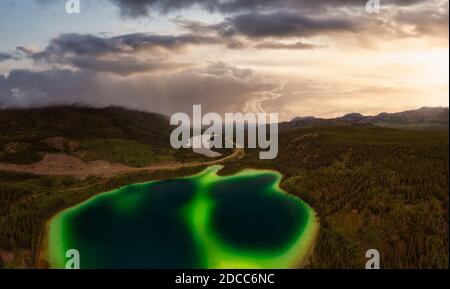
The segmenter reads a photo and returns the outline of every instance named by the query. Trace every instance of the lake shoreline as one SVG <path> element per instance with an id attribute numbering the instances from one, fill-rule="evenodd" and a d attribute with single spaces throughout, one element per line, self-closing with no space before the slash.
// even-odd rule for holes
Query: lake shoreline
<path id="1" fill-rule="evenodd" d="M 292 263 L 288 268 L 303 268 L 308 262 L 314 250 L 320 226 L 320 222 L 314 209 L 302 200 L 295 196 L 290 194 L 282 189 L 280 188 L 283 176 L 280 172 L 272 170 L 262 170 L 246 168 L 239 172 L 238 174 L 257 172 L 262 173 L 264 172 L 275 173 L 280 177 L 276 184 L 277 190 L 288 196 L 293 196 L 305 205 L 311 210 L 307 226 L 309 228 L 304 230 L 310 233 L 308 233 L 305 239 L 310 241 L 300 240 L 302 236 L 300 234 L 299 241 L 309 244 L 305 249 L 300 251 L 296 257 L 291 259 L 297 260 Z M 44 227 L 40 241 L 37 261 L 37 267 L 41 269 L 47 269 L 51 267 L 51 258 L 49 250 L 49 243 L 51 227 L 56 218 L 60 216 L 61 213 L 79 207 L 97 197 L 107 194 L 112 194 L 129 185 L 128 185 L 105 192 L 99 192 L 87 198 L 79 203 L 59 211 L 49 218 Z M 205 170 L 195 174 L 181 177 L 177 177 L 174 179 L 186 179 L 200 175 L 213 167 L 209 167 Z M 167 179 L 162 179 L 160 180 L 152 180 L 134 184 L 129 184 L 131 185 L 148 184 L 154 182 L 163 181 Z M 292 250 L 296 245 L 297 240 L 289 250 Z M 223 166 L 222 167 L 217 170 L 221 170 Z"/>
<path id="2" fill-rule="evenodd" d="M 90 196 L 76 204 L 70 206 L 59 210 L 46 220 L 38 238 L 37 251 L 35 255 L 34 267 L 40 269 L 48 269 L 48 265 L 41 265 L 48 263 L 48 258 L 46 250 L 48 250 L 48 244 L 45 243 L 48 238 L 48 231 L 51 223 L 55 217 L 64 211 L 70 209 L 90 200 L 92 198 L 100 194 L 108 193 L 103 191 Z M 236 148 L 233 153 L 220 159 L 216 160 L 209 161 L 205 163 L 191 163 L 186 166 L 188 167 L 198 167 L 214 165 L 226 162 L 235 158 L 240 159 L 245 156 L 245 151 L 242 149 Z M 146 168 L 136 168 L 135 171 L 138 172 L 146 171 Z M 143 182 L 159 181 L 154 179 L 147 181 Z M 120 189 L 120 187 L 112 189 L 113 190 Z M 89 186 L 89 187 L 97 184 L 97 183 Z M 169 169 L 173 171 L 173 168 Z M 189 177 L 188 175 L 183 177 Z"/>

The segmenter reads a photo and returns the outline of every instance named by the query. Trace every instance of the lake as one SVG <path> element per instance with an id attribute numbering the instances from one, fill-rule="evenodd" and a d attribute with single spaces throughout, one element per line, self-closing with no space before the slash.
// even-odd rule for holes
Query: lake
<path id="1" fill-rule="evenodd" d="M 100 194 L 81 204 L 61 212 L 51 220 L 48 235 L 48 260 L 51 268 L 65 268 L 66 252 L 70 249 L 79 250 L 81 268 L 146 268 L 150 269 L 253 268 L 289 268 L 302 266 L 310 253 L 318 230 L 318 222 L 314 210 L 303 201 L 282 191 L 279 186 L 282 176 L 278 172 L 270 171 L 247 170 L 231 176 L 222 177 L 217 174 L 222 166 L 212 166 L 196 176 L 130 185 L 107 193 Z"/>

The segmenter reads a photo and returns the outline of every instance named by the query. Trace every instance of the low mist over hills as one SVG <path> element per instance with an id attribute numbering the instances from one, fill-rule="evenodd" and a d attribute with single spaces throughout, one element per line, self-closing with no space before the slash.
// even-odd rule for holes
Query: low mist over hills
<path id="1" fill-rule="evenodd" d="M 317 118 L 312 116 L 304 117 L 298 117 L 289 122 L 282 124 L 282 129 L 287 129 L 291 128 L 317 126 L 328 126 L 348 124 L 363 125 L 370 125 L 397 128 L 423 128 L 448 129 L 449 123 L 449 109 L 440 107 L 436 108 L 424 107 L 420 109 L 395 113 L 381 113 L 375 116 L 367 116 L 357 113 L 351 113 L 341 117 L 330 119 Z"/>

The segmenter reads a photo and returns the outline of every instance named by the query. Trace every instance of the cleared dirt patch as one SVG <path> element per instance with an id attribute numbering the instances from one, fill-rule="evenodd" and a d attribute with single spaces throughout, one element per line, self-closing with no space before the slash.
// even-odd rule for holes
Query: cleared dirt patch
<path id="1" fill-rule="evenodd" d="M 25 172 L 40 175 L 67 175 L 83 177 L 83 176 L 98 175 L 108 176 L 113 175 L 121 171 L 125 171 L 131 168 L 121 164 L 114 164 L 104 161 L 96 161 L 86 162 L 71 156 L 64 154 L 48 154 L 40 161 L 30 165 L 21 165 L 0 163 L 0 170 L 20 172 Z"/>
<path id="2" fill-rule="evenodd" d="M 182 168 L 193 167 L 204 165 L 211 165 L 221 163 L 227 160 L 243 157 L 245 154 L 243 149 L 236 149 L 233 154 L 218 160 L 207 162 L 173 163 L 168 163 L 152 165 L 142 168 L 134 168 L 118 163 L 113 164 L 106 161 L 84 161 L 66 154 L 48 154 L 40 161 L 36 163 L 28 165 L 23 165 L 0 163 L 0 170 L 18 172 L 32 173 L 37 175 L 64 176 L 71 176 L 79 178 L 84 178 L 90 176 L 95 176 L 110 177 L 122 173 L 142 171 L 171 170 Z"/>

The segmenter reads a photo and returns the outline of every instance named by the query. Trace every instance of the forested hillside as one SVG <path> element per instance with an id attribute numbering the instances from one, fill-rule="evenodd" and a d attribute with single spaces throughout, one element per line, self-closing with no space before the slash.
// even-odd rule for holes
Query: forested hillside
<path id="1" fill-rule="evenodd" d="M 39 109 L 0 110 L 0 162 L 20 164 L 31 164 L 43 159 L 44 153 L 56 153 L 63 152 L 86 161 L 103 160 L 115 163 L 122 163 L 130 166 L 139 167 L 161 162 L 202 160 L 202 157 L 187 150 L 182 151 L 173 149 L 168 141 L 171 130 L 168 117 L 161 115 L 135 111 L 114 107 L 99 109 L 80 107 L 52 107 Z"/>
<path id="2" fill-rule="evenodd" d="M 285 175 L 281 186 L 289 193 L 298 196 L 310 204 L 318 213 L 321 225 L 319 236 L 313 256 L 310 261 L 309 268 L 364 268 L 366 251 L 373 248 L 379 250 L 381 255 L 381 264 L 383 268 L 448 268 L 448 200 L 449 194 L 448 131 L 423 131 L 339 126 L 302 129 L 283 132 L 280 138 L 280 154 L 274 162 L 261 162 L 256 151 L 248 151 L 244 160 L 227 165 L 223 173 L 230 173 L 247 167 L 276 169 Z"/>
<path id="3" fill-rule="evenodd" d="M 279 156 L 273 161 L 259 161 L 259 150 L 247 150 L 244 159 L 227 161 L 221 174 L 227 174 L 247 168 L 276 169 L 284 175 L 282 186 L 288 193 L 300 197 L 315 209 L 320 219 L 320 231 L 314 252 L 308 264 L 309 268 L 364 268 L 366 250 L 375 248 L 381 252 L 381 264 L 383 268 L 448 268 L 448 255 L 449 147 L 447 130 L 428 130 L 394 129 L 352 124 L 292 129 L 280 132 Z M 29 164 L 37 161 L 46 153 L 64 153 L 87 160 L 101 159 L 140 167 L 149 163 L 160 162 L 203 160 L 188 150 L 173 150 L 167 145 L 170 131 L 166 119 L 161 116 L 115 108 L 97 110 L 85 108 L 51 108 L 40 110 L 0 111 L 0 162 Z M 132 173 L 106 178 L 92 176 L 84 179 L 62 176 L 46 176 L 0 171 L 0 266 L 13 267 L 35 267 L 43 229 L 47 220 L 60 210 L 78 203 L 93 195 L 132 183 L 191 174 L 200 171 L 202 167 L 187 169 Z"/>
<path id="4" fill-rule="evenodd" d="M 394 113 L 383 113 L 373 116 L 366 116 L 359 113 L 350 113 L 341 117 L 331 118 L 330 119 L 318 118 L 312 116 L 306 117 L 297 117 L 290 121 L 281 124 L 281 129 L 286 130 L 296 128 L 318 126 L 336 126 L 348 124 L 357 125 L 374 126 L 396 128 L 430 129 L 441 129 L 448 130 L 449 126 L 449 109 L 444 107 L 424 107 L 419 109 Z"/>

